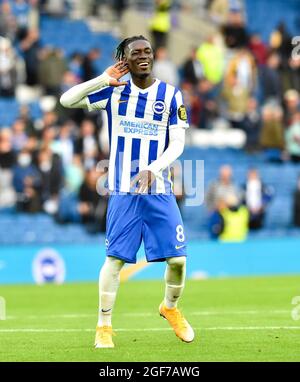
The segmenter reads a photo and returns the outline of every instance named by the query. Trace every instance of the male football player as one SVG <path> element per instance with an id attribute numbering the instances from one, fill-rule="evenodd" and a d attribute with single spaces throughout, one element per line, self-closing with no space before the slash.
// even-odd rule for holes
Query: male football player
<path id="1" fill-rule="evenodd" d="M 96 78 L 75 86 L 62 95 L 60 101 L 65 108 L 87 108 L 91 110 L 106 109 L 108 125 L 110 149 L 108 179 L 110 194 L 107 216 L 106 251 L 107 256 L 99 277 L 99 316 L 96 330 L 95 347 L 100 348 L 114 347 L 111 318 L 119 283 L 119 275 L 124 263 L 135 263 L 138 250 L 143 239 L 147 262 L 166 261 L 165 281 L 166 283 L 164 301 L 159 306 L 159 314 L 167 320 L 179 338 L 187 343 L 194 340 L 194 331 L 177 307 L 177 303 L 184 288 L 186 268 L 186 243 L 182 219 L 172 189 L 169 165 L 180 156 L 184 149 L 185 131 L 188 126 L 186 111 L 180 90 L 153 77 L 151 73 L 154 59 L 153 50 L 148 40 L 142 36 L 133 36 L 122 41 L 116 51 L 117 63 L 106 69 L 104 73 Z M 119 81 L 128 71 L 132 78 L 128 81 Z"/>

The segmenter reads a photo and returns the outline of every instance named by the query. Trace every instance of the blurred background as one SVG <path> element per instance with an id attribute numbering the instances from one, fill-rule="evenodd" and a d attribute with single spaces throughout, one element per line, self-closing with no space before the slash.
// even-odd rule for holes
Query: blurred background
<path id="1" fill-rule="evenodd" d="M 225 275 L 300 273 L 300 49 L 291 43 L 293 38 L 300 35 L 300 0 L 89 0 L 85 1 L 29 0 L 0 0 L 0 283 L 97 280 L 99 268 L 105 256 L 105 221 L 107 197 L 98 195 L 96 187 L 100 174 L 96 167 L 100 160 L 108 158 L 108 141 L 105 117 L 102 113 L 63 109 L 58 102 L 60 95 L 72 86 L 101 74 L 105 68 L 114 62 L 114 50 L 122 38 L 142 34 L 149 38 L 155 49 L 154 76 L 182 88 L 190 124 L 185 152 L 180 159 L 204 160 L 205 201 L 201 206 L 189 207 L 185 204 L 185 195 L 176 195 L 184 219 L 190 257 L 188 276 L 196 278 Z M 155 278 L 161 276 L 162 266 L 154 267 L 141 263 L 127 277 Z"/>

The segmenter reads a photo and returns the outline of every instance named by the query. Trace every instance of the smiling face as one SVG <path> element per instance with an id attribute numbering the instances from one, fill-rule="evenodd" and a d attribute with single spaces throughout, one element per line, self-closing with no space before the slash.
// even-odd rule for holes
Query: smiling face
<path id="1" fill-rule="evenodd" d="M 153 65 L 153 61 L 154 57 L 152 48 L 149 42 L 145 40 L 138 40 L 131 43 L 126 47 L 124 61 L 128 63 L 129 70 L 132 75 L 140 78 L 144 78 L 148 77 L 151 73 Z"/>

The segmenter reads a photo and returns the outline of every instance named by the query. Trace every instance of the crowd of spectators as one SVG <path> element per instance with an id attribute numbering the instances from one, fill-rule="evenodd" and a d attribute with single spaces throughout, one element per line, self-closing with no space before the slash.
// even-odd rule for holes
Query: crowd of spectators
<path id="1" fill-rule="evenodd" d="M 105 226 L 106 197 L 98 194 L 96 186 L 97 180 L 101 174 L 96 169 L 97 164 L 104 156 L 99 146 L 96 124 L 92 119 L 83 119 L 79 127 L 71 120 L 67 120 L 59 124 L 56 113 L 50 112 L 44 116 L 44 127 L 37 133 L 33 133 L 29 123 L 27 126 L 23 119 L 18 119 L 11 128 L 4 128 L 0 130 L 0 208 L 9 209 L 15 207 L 18 211 L 32 213 L 43 211 L 53 216 L 60 222 L 80 222 L 85 223 L 90 231 L 103 230 Z"/>
<path id="2" fill-rule="evenodd" d="M 102 53 L 96 45 L 86 54 L 75 53 L 67 60 L 62 51 L 54 47 L 40 45 L 39 17 L 42 13 L 58 17 L 66 16 L 69 8 L 68 2 L 26 0 L 1 0 L 0 5 L 0 95 L 1 99 L 10 99 L 16 96 L 17 85 L 24 84 L 33 89 L 39 89 L 43 95 L 55 97 L 54 107 L 44 112 L 41 119 L 32 119 L 27 105 L 21 105 L 18 119 L 10 126 L 0 126 L 0 210 L 15 210 L 29 213 L 44 212 L 54 216 L 59 223 L 78 222 L 85 224 L 89 232 L 97 232 L 105 230 L 105 218 L 107 198 L 99 196 L 96 187 L 100 175 L 96 168 L 98 161 L 107 157 L 100 146 L 99 137 L 101 126 L 101 116 L 94 113 L 87 114 L 84 110 L 62 110 L 57 101 L 61 94 L 75 84 L 91 79 L 97 75 L 94 63 Z"/>
<path id="3" fill-rule="evenodd" d="M 189 55 L 178 72 L 169 58 L 166 47 L 171 29 L 170 22 L 170 1 L 156 0 L 157 30 L 159 31 L 158 15 L 164 15 L 165 19 L 160 23 L 164 27 L 164 33 L 153 32 L 156 47 L 159 42 L 163 45 L 156 50 L 156 63 L 153 70 L 157 76 L 176 86 L 180 85 L 183 91 L 191 128 L 217 132 L 219 126 L 242 130 L 246 137 L 245 149 L 250 153 L 263 152 L 267 161 L 278 162 L 289 162 L 300 163 L 300 55 L 296 56 L 291 53 L 294 48 L 291 35 L 283 22 L 272 31 L 268 42 L 263 41 L 258 32 L 248 33 L 245 10 L 240 1 L 213 0 L 206 2 L 208 14 L 217 29 L 198 46 L 191 47 Z M 221 167 L 219 180 L 211 184 L 207 192 L 206 204 L 209 211 L 209 228 L 212 236 L 221 238 L 228 234 L 226 226 L 231 219 L 240 227 L 246 226 L 239 239 L 245 237 L 247 229 L 260 229 L 263 225 L 266 208 L 273 196 L 274 190 L 264 184 L 256 169 L 249 170 L 246 185 L 238 187 L 232 183 L 231 177 L 232 169 L 227 166 Z M 299 226 L 299 192 L 295 192 L 294 206 L 294 224 Z M 238 228 L 231 230 L 238 235 Z"/>
<path id="4" fill-rule="evenodd" d="M 300 147 L 299 143 L 300 79 L 300 56 L 292 55 L 292 38 L 282 22 L 271 34 L 269 43 L 263 42 L 259 34 L 248 32 L 244 14 L 241 8 L 228 10 L 226 17 L 218 17 L 220 33 L 211 35 L 198 47 L 193 48 L 182 69 L 182 87 L 184 91 L 192 125 L 199 129 L 212 129 L 216 126 L 219 119 L 228 120 L 230 128 L 243 130 L 247 136 L 245 150 L 254 151 L 263 151 L 269 160 L 281 161 L 290 160 L 294 162 L 299 162 Z M 210 3 L 216 17 L 216 3 L 225 3 L 217 0 Z"/>
<path id="5" fill-rule="evenodd" d="M 207 3 L 211 19 L 217 26 L 218 32 L 211 34 L 198 46 L 192 47 L 189 55 L 179 68 L 174 65 L 168 54 L 168 36 L 171 26 L 168 20 L 165 31 L 159 31 L 154 17 L 151 28 L 154 41 L 156 59 L 153 70 L 156 77 L 182 88 L 192 129 L 214 130 L 222 119 L 233 129 L 243 130 L 247 136 L 245 148 L 248 152 L 265 151 L 267 160 L 300 162 L 300 57 L 291 57 L 291 37 L 282 23 L 273 31 L 268 44 L 262 41 L 258 33 L 248 34 L 243 8 L 224 8 L 225 1 L 212 0 Z M 91 232 L 105 230 L 106 197 L 97 195 L 96 186 L 99 173 L 96 169 L 97 163 L 108 155 L 99 138 L 102 133 L 102 118 L 98 113 L 87 113 L 83 110 L 62 109 L 57 101 L 55 108 L 46 111 L 38 121 L 32 119 L 27 106 L 21 106 L 19 116 L 13 125 L 0 128 L 0 209 L 15 207 L 18 211 L 33 212 L 43 211 L 54 216 L 60 222 L 83 222 Z M 101 55 L 100 49 L 95 46 L 87 54 L 75 53 L 67 59 L 57 47 L 41 46 L 40 42 L 39 19 L 41 14 L 48 13 L 57 17 L 67 15 L 70 5 L 68 1 L 0 0 L 0 97 L 9 99 L 16 96 L 17 84 L 24 84 L 58 100 L 61 94 L 75 84 L 88 80 L 98 74 L 94 63 Z M 241 206 L 247 206 L 249 227 L 255 229 L 262 227 L 265 210 L 269 201 L 268 187 L 263 184 L 256 170 L 250 170 L 246 184 L 237 190 L 231 180 L 231 169 L 225 166 L 220 173 L 220 178 L 207 192 L 207 207 L 211 211 L 210 222 L 212 236 L 221 236 L 227 216 L 225 208 L 238 212 Z M 157 0 L 155 11 L 157 17 L 163 13 L 168 16 L 172 1 Z M 119 18 L 125 2 L 113 3 Z M 299 192 L 295 193 L 295 204 L 299 210 Z M 294 218 L 295 224 L 299 224 L 299 214 Z M 240 211 L 245 220 L 247 214 Z"/>

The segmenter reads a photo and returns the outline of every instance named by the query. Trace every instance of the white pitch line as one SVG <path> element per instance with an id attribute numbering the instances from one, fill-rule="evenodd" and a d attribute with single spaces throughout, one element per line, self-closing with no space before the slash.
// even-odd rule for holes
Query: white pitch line
<path id="1" fill-rule="evenodd" d="M 267 330 L 300 330 L 300 325 L 298 326 L 240 326 L 234 327 L 230 326 L 208 327 L 194 328 L 195 330 L 212 331 L 244 331 Z M 85 332 L 94 332 L 95 330 L 90 328 L 86 329 L 54 329 L 36 328 L 38 329 L 30 328 L 21 328 L 19 329 L 0 329 L 0 333 L 52 333 Z M 171 331 L 171 328 L 137 328 L 133 329 L 125 328 L 120 328 L 118 329 L 114 329 L 114 331 L 119 332 L 144 332 L 167 331 Z"/>
<path id="2" fill-rule="evenodd" d="M 221 311 L 215 312 L 205 311 L 191 312 L 190 315 L 200 315 L 206 316 L 215 315 L 219 316 L 226 315 L 247 315 L 274 314 L 290 314 L 292 310 L 267 310 L 263 311 L 257 310 L 250 310 L 246 311 Z"/>
<path id="3" fill-rule="evenodd" d="M 207 330 L 214 331 L 218 330 L 231 331 L 242 331 L 261 330 L 300 330 L 300 325 L 298 326 L 255 326 L 235 327 L 211 327 L 203 328 L 203 330 Z"/>
<path id="4" fill-rule="evenodd" d="M 42 315 L 28 315 L 16 316 L 12 316 L 8 315 L 7 318 L 8 319 L 41 319 L 45 318 L 54 319 L 60 319 L 67 318 L 76 319 L 81 318 L 96 317 L 94 316 L 98 313 L 92 314 L 79 314 L 73 313 L 75 314 L 70 314 L 46 315 L 40 314 Z"/>
<path id="5" fill-rule="evenodd" d="M 277 314 L 290 314 L 291 310 L 267 310 L 263 311 L 257 310 L 249 310 L 245 311 L 199 311 L 189 312 L 189 315 L 196 316 L 211 316 L 234 315 L 261 315 L 272 314 L 270 315 Z M 32 315 L 12 316 L 8 315 L 7 318 L 9 320 L 20 319 L 24 320 L 25 319 L 47 319 L 45 318 L 54 319 L 71 319 L 86 318 L 95 317 L 98 313 L 92 314 L 81 314 L 72 313 L 68 314 L 62 314 L 54 315 L 56 314 L 46 315 Z M 153 312 L 127 313 L 117 313 L 117 315 L 131 317 L 150 317 L 155 315 L 156 313 L 154 310 Z"/>

